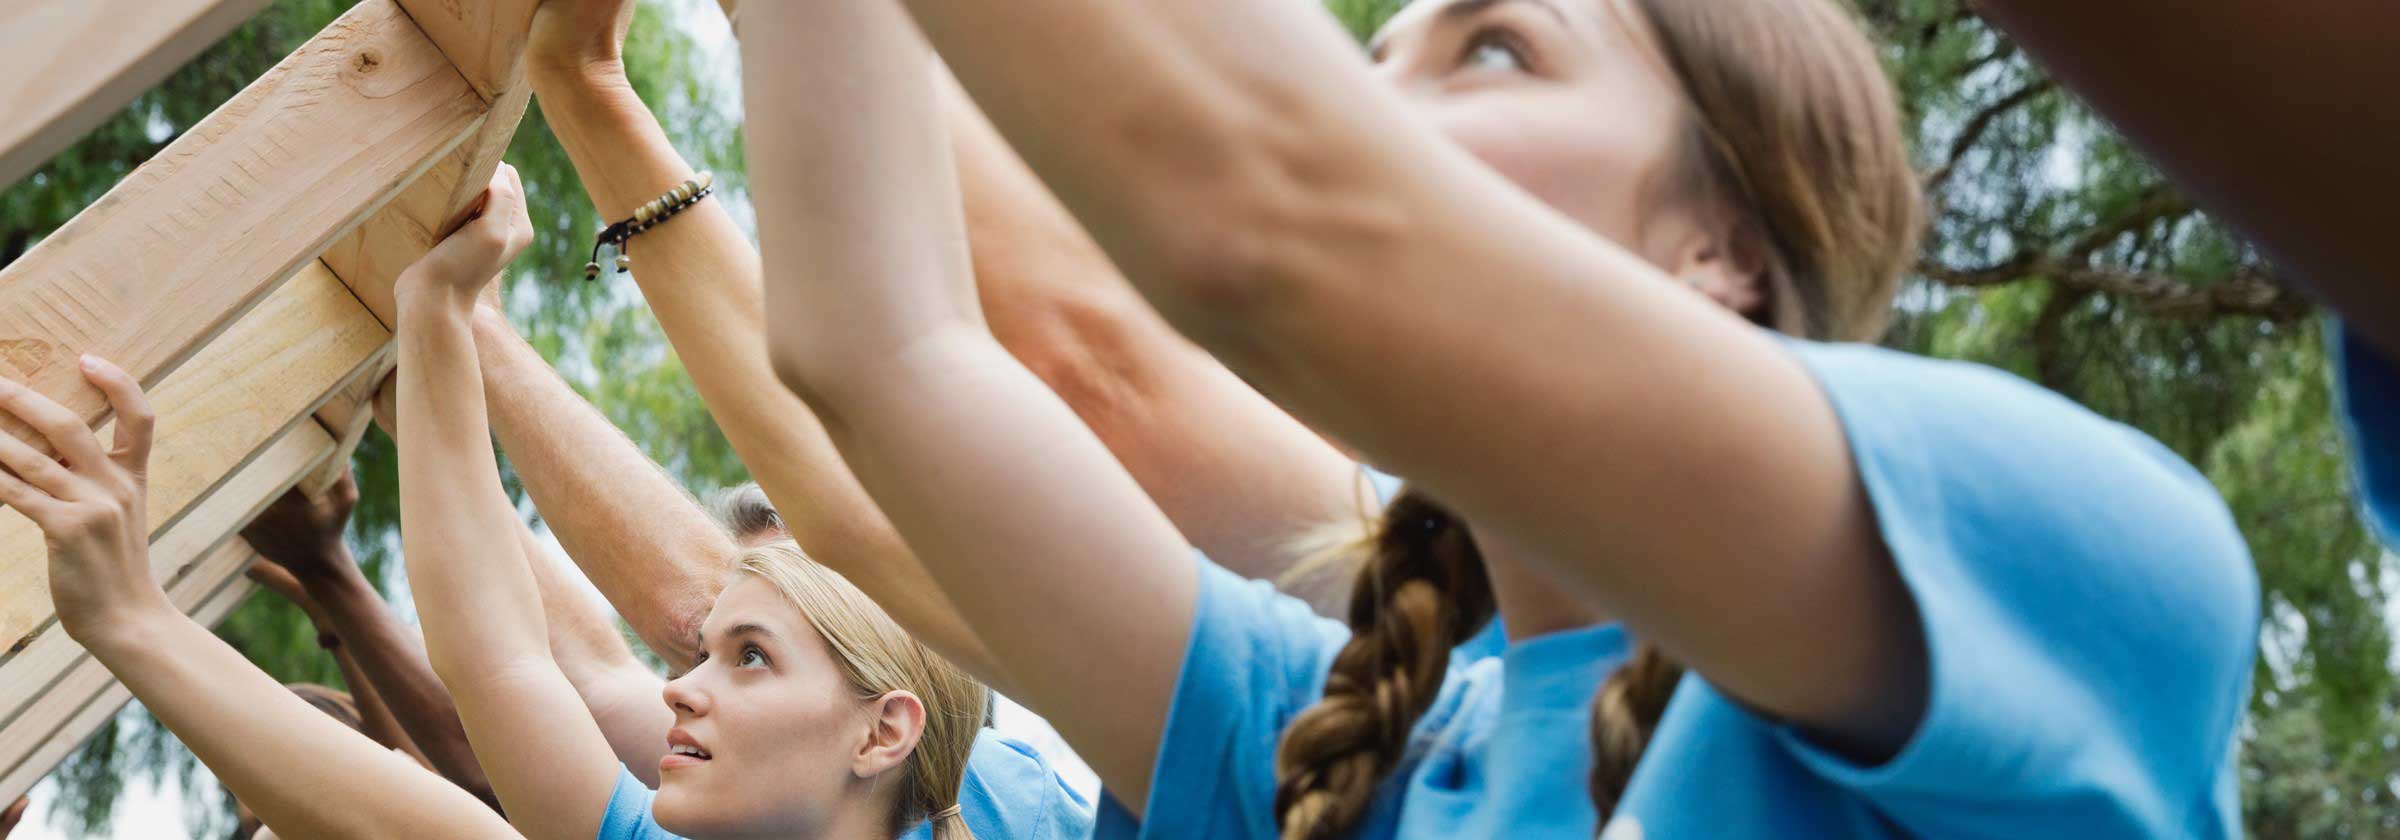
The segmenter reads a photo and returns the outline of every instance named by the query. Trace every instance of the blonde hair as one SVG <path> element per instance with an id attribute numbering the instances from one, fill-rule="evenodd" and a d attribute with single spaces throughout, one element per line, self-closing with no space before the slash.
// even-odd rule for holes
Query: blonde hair
<path id="1" fill-rule="evenodd" d="M 1750 225 L 1764 242 L 1771 299 L 1760 320 L 1770 328 L 1819 340 L 1871 340 L 1881 333 L 1923 223 L 1920 188 L 1901 135 L 1896 95 L 1855 15 L 1827 0 L 1621 0 L 1637 11 L 1661 48 L 1664 69 L 1688 105 L 1677 195 L 1726 207 L 1728 225 Z M 1291 720 L 1278 747 L 1276 811 L 1284 840 L 1326 840 L 1348 833 L 1367 809 L 1379 784 L 1396 766 L 1411 730 L 1444 684 L 1450 651 L 1490 620 L 1496 608 L 1482 558 L 1464 522 L 1413 489 L 1402 493 L 1364 536 L 1334 544 L 1333 555 L 1356 572 L 1348 619 L 1353 635 L 1331 664 L 1323 698 Z M 1603 821 L 1614 812 L 1683 671 L 1654 644 L 1643 643 L 1599 688 L 1593 705 L 1591 795 Z"/>
<path id="2" fill-rule="evenodd" d="M 838 574 L 810 559 L 794 541 L 782 540 L 743 551 L 738 561 L 738 571 L 765 580 L 798 608 L 810 625 L 825 639 L 839 671 L 861 699 L 871 699 L 899 690 L 909 691 L 923 703 L 926 724 L 916 746 L 908 758 L 891 824 L 894 837 L 918 822 L 933 819 L 932 836 L 938 840 L 972 840 L 973 836 L 956 806 L 966 767 L 989 699 L 989 689 L 916 641 L 860 590 Z"/>

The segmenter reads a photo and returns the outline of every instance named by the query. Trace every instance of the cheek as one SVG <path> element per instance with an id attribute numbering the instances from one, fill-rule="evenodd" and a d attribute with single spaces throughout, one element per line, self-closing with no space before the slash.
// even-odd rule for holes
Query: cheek
<path id="1" fill-rule="evenodd" d="M 1547 92 L 1500 92 L 1456 98 L 1430 106 L 1434 123 L 1445 135 L 1532 196 L 1596 232 L 1619 242 L 1634 242 L 1639 231 L 1640 202 L 1662 161 L 1664 142 L 1638 120 L 1606 120 L 1591 113 L 1589 97 L 1558 90 Z"/>

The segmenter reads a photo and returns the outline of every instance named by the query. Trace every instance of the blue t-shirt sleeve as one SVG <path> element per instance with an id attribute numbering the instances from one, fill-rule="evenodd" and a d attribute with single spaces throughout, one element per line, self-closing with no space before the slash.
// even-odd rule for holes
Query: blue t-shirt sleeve
<path id="1" fill-rule="evenodd" d="M 979 731 L 960 790 L 961 815 L 975 835 L 986 840 L 1083 840 L 1091 835 L 1094 807 L 1066 783 L 1037 748 L 988 728 Z M 910 836 L 931 836 L 929 831 L 919 830 Z"/>
<path id="2" fill-rule="evenodd" d="M 1193 627 L 1171 704 L 1142 817 L 1138 820 L 1104 789 L 1094 836 L 1098 838 L 1275 838 L 1273 756 L 1282 730 L 1293 716 L 1318 700 L 1331 659 L 1348 637 L 1348 630 L 1262 582 L 1243 579 L 1203 559 L 1197 563 L 1200 582 Z"/>
<path id="3" fill-rule="evenodd" d="M 2147 436 L 1997 370 L 1865 348 L 1791 343 L 1838 412 L 1887 546 L 1920 614 L 1930 659 L 1928 706 L 1913 736 L 1895 757 L 1869 767 L 1824 750 L 1788 727 L 1776 736 L 1807 770 L 1855 794 L 1918 837 L 2025 837 L 2071 825 L 2090 836 L 2191 836 L 2220 815 L 2255 649 L 2260 593 L 2247 550 L 2221 498 L 2196 470 Z"/>
<path id="4" fill-rule="evenodd" d="M 2335 378 L 2339 387 L 2340 417 L 2349 439 L 2353 478 L 2359 499 L 2376 538 L 2387 547 L 2400 547 L 2400 368 L 2349 330 L 2334 324 L 2329 328 Z"/>
<path id="5" fill-rule="evenodd" d="M 651 806 L 656 795 L 626 768 L 621 768 L 620 776 L 608 802 L 602 822 L 596 836 L 596 840 L 682 840 L 660 828 L 651 815 Z"/>

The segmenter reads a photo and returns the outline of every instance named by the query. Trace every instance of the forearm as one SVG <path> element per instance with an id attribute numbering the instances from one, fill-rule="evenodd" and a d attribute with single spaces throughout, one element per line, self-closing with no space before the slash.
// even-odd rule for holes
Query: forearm
<path id="1" fill-rule="evenodd" d="M 109 637 L 78 639 L 236 795 L 283 835 L 357 838 L 516 837 L 491 809 L 466 792 L 313 709 L 198 624 L 178 614 L 163 612 L 139 622 L 125 624 Z"/>
<path id="2" fill-rule="evenodd" d="M 698 628 L 731 570 L 737 547 L 697 502 L 564 381 L 534 349 L 514 333 L 499 313 L 486 309 L 475 314 L 474 329 L 494 434 L 508 453 L 523 486 L 570 557 L 655 653 L 678 670 L 690 666 Z"/>
<path id="3" fill-rule="evenodd" d="M 398 414 L 404 436 L 399 451 L 403 548 L 413 595 L 422 615 L 429 661 L 455 695 L 482 670 L 534 658 L 549 660 L 547 629 L 542 612 L 527 608 L 539 602 L 539 593 L 516 539 L 517 522 L 502 486 L 488 435 L 482 383 L 470 326 L 471 302 L 455 291 L 403 278 L 398 310 Z"/>
<path id="4" fill-rule="evenodd" d="M 430 767 L 430 762 L 415 745 L 405 729 L 376 693 L 371 683 L 352 657 L 338 644 L 329 650 L 361 720 L 361 732 L 380 745 L 400 751 Z"/>
<path id="5" fill-rule="evenodd" d="M 792 535 L 813 558 L 844 575 L 920 639 L 955 662 L 988 679 L 999 677 L 940 589 L 934 585 L 841 460 L 813 412 L 779 382 L 768 360 L 758 254 L 716 201 L 704 201 L 641 235 L 641 255 L 633 275 L 718 426 L 783 518 Z M 603 211 L 614 201 L 639 204 L 689 171 L 628 85 L 604 80 L 551 77 L 536 81 L 546 113 Z M 638 198 L 611 194 L 609 183 L 658 183 Z"/>
<path id="6" fill-rule="evenodd" d="M 1330 524 L 1357 521 L 1372 503 L 1350 458 L 1286 414 L 1163 321 L 1139 296 L 1098 247 L 953 82 L 943 85 L 944 112 L 958 170 L 973 267 L 984 314 L 999 341 L 1074 409 L 1193 544 L 1219 564 L 1248 577 L 1275 580 L 1290 568 L 1305 537 Z"/>
<path id="7" fill-rule="evenodd" d="M 322 565 L 335 573 L 300 578 L 311 599 L 319 605 L 348 659 L 355 664 L 373 694 L 398 722 L 407 737 L 439 773 L 480 797 L 490 800 L 489 785 L 464 734 L 449 693 L 435 675 L 418 638 L 404 626 L 354 564 L 346 560 Z"/>

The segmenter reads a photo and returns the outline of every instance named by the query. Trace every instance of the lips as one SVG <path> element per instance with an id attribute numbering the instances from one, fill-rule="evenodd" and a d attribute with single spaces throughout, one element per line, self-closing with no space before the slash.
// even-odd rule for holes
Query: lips
<path id="1" fill-rule="evenodd" d="M 662 772 L 669 770 L 686 768 L 698 766 L 714 758 L 696 739 L 680 728 L 670 730 L 667 736 L 669 750 L 660 760 L 659 767 Z"/>

